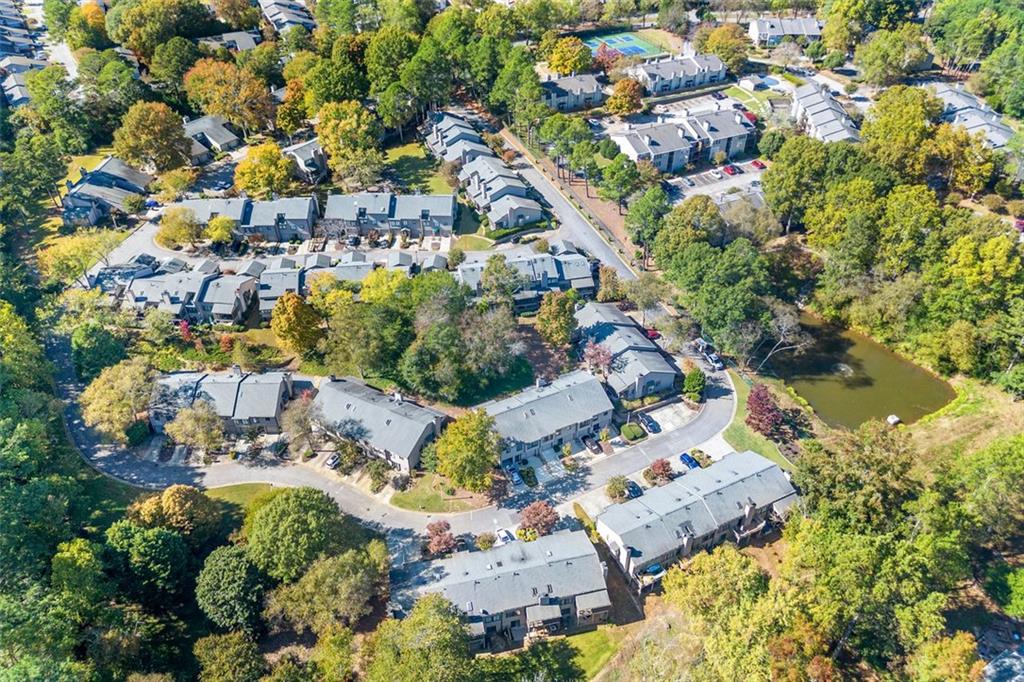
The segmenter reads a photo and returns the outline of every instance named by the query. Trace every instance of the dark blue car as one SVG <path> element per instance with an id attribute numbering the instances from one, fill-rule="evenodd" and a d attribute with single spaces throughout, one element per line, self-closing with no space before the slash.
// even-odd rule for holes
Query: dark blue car
<path id="1" fill-rule="evenodd" d="M 700 468 L 700 464 L 687 452 L 683 452 L 679 457 L 680 461 L 686 466 L 691 469 L 696 469 Z"/>
<path id="2" fill-rule="evenodd" d="M 652 417 L 645 413 L 640 412 L 636 414 L 637 421 L 648 433 L 653 434 L 660 433 L 661 429 L 660 426 Z"/>

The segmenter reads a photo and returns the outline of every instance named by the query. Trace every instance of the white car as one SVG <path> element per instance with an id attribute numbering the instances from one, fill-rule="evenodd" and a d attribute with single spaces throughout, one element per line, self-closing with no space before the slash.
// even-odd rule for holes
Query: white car
<path id="1" fill-rule="evenodd" d="M 723 178 L 723 175 L 719 170 L 715 169 L 709 172 L 710 175 L 714 178 L 720 180 Z"/>
<path id="2" fill-rule="evenodd" d="M 495 532 L 496 540 L 494 546 L 500 546 L 515 541 L 516 539 L 513 533 L 507 529 L 500 528 Z"/>

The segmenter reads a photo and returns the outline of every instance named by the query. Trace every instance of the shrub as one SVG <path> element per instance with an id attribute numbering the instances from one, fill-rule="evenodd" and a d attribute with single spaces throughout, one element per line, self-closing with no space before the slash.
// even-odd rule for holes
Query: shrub
<path id="1" fill-rule="evenodd" d="M 949 192 L 946 197 L 946 203 L 953 206 L 959 205 L 964 199 L 964 195 L 958 192 Z"/>
<path id="2" fill-rule="evenodd" d="M 520 467 L 519 472 L 525 484 L 529 487 L 535 487 L 538 483 L 535 471 L 532 467 L 528 466 Z"/>
<path id="3" fill-rule="evenodd" d="M 125 430 L 125 434 L 129 447 L 135 447 L 139 445 L 147 439 L 150 433 L 149 424 L 141 420 L 133 423 Z"/>
<path id="4" fill-rule="evenodd" d="M 478 549 L 485 551 L 491 549 L 494 545 L 496 541 L 496 537 L 494 533 L 488 532 L 484 532 L 476 537 L 475 544 Z"/>
<path id="5" fill-rule="evenodd" d="M 1018 200 L 1012 200 L 1007 202 L 1006 207 L 1009 214 L 1019 218 L 1024 217 L 1024 200 Z"/>
<path id="6" fill-rule="evenodd" d="M 615 158 L 615 156 L 620 152 L 619 148 L 615 142 L 609 138 L 603 138 L 598 144 L 598 150 L 602 157 L 610 160 Z"/>
<path id="7" fill-rule="evenodd" d="M 1020 618 L 1024 617 L 1024 568 L 1013 568 L 1004 562 L 999 562 L 986 570 L 985 585 L 985 590 L 1000 607 L 1011 617 Z"/>
<path id="8" fill-rule="evenodd" d="M 573 502 L 573 513 L 587 531 L 592 541 L 596 542 L 599 537 L 596 527 L 596 524 L 579 503 Z"/>
<path id="9" fill-rule="evenodd" d="M 988 194 L 981 199 L 981 204 L 990 211 L 998 213 L 1003 211 L 1006 206 L 1005 200 L 1000 196 L 996 194 Z"/>
<path id="10" fill-rule="evenodd" d="M 620 502 L 627 498 L 627 480 L 625 476 L 618 475 L 611 478 L 606 486 L 606 493 L 611 501 Z"/>
<path id="11" fill-rule="evenodd" d="M 646 437 L 646 433 L 638 424 L 629 423 L 622 426 L 620 430 L 621 435 L 628 441 L 634 441 L 642 439 Z"/>
<path id="12" fill-rule="evenodd" d="M 377 493 L 383 490 L 388 481 L 388 477 L 389 467 L 383 460 L 374 458 L 366 464 L 365 469 L 371 480 L 371 492 Z"/>
<path id="13" fill-rule="evenodd" d="M 838 68 L 844 64 L 846 60 L 846 55 L 839 51 L 832 51 L 822 61 L 822 66 L 827 69 L 834 69 Z"/>
<path id="14" fill-rule="evenodd" d="M 688 397 L 695 394 L 696 398 L 689 398 L 695 402 L 699 402 L 706 388 L 706 376 L 700 368 L 695 367 L 686 373 L 684 381 L 684 391 Z"/>
<path id="15" fill-rule="evenodd" d="M 660 458 L 653 461 L 649 467 L 643 472 L 646 479 L 654 483 L 664 483 L 672 480 L 674 476 L 674 472 L 668 459 Z"/>

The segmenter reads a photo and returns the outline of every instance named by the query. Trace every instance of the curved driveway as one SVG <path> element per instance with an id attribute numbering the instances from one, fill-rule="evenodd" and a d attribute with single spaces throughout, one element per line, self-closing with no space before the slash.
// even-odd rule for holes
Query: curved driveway
<path id="1" fill-rule="evenodd" d="M 102 473 L 135 486 L 156 490 L 175 484 L 185 484 L 206 488 L 245 483 L 264 482 L 280 486 L 309 486 L 326 491 L 337 501 L 341 509 L 397 539 L 420 533 L 430 521 L 442 516 L 450 522 L 454 534 L 477 533 L 518 524 L 518 510 L 535 499 L 546 499 L 557 505 L 602 486 L 613 476 L 637 473 L 659 457 L 670 458 L 719 434 L 731 421 L 734 411 L 734 394 L 730 379 L 723 371 L 709 376 L 708 399 L 703 409 L 692 421 L 677 429 L 650 437 L 641 443 L 583 465 L 579 471 L 550 481 L 536 489 L 514 494 L 489 507 L 463 513 L 429 514 L 399 509 L 341 480 L 329 471 L 286 461 L 245 462 L 226 460 L 209 466 L 175 465 L 143 460 L 124 447 L 107 442 L 95 431 L 84 424 L 78 402 L 82 387 L 76 378 L 70 358 L 70 347 L 65 337 L 51 337 L 47 344 L 47 352 L 55 367 L 58 393 L 63 402 L 65 422 L 76 449 L 89 464 Z"/>

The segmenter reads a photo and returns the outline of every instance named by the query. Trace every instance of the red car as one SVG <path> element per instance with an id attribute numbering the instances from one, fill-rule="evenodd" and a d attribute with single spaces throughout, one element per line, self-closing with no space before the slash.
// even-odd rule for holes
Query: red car
<path id="1" fill-rule="evenodd" d="M 748 111 L 744 111 L 743 116 L 752 124 L 756 124 L 758 119 L 754 113 Z"/>
<path id="2" fill-rule="evenodd" d="M 656 329 L 650 328 L 644 329 L 646 337 L 651 340 L 656 340 L 661 338 L 661 334 Z"/>
<path id="3" fill-rule="evenodd" d="M 763 161 L 756 159 L 751 162 L 752 167 L 759 170 L 763 170 L 767 168 L 767 165 Z"/>
<path id="4" fill-rule="evenodd" d="M 723 166 L 722 171 L 728 175 L 731 176 L 737 175 L 740 172 L 738 168 L 732 165 Z"/>

